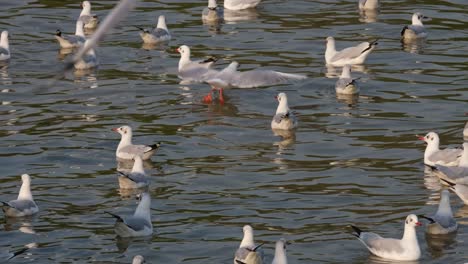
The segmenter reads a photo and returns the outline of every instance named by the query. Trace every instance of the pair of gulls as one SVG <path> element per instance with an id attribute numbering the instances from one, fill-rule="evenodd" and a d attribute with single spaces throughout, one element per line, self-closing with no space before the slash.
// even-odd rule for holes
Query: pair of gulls
<path id="1" fill-rule="evenodd" d="M 238 248 L 235 253 L 234 258 L 234 264 L 264 264 L 264 254 L 261 248 L 263 244 L 255 245 L 254 239 L 253 228 L 249 225 L 245 225 L 243 228 L 243 238 Z M 271 264 L 287 264 L 286 245 L 288 244 L 284 238 L 282 238 L 276 242 L 275 247 L 275 251 L 274 258 Z"/>
<path id="2" fill-rule="evenodd" d="M 405 261 L 412 261 L 417 260 L 421 257 L 421 252 L 416 232 L 416 227 L 423 225 L 415 214 L 410 214 L 405 218 L 404 232 L 401 239 L 385 238 L 375 233 L 362 231 L 361 229 L 351 224 L 352 229 L 355 231 L 354 235 L 360 240 L 371 253 L 379 257 L 390 260 Z M 457 231 L 458 225 L 453 216 L 450 204 L 450 193 L 446 190 L 441 191 L 441 197 L 437 211 L 433 216 L 429 217 L 420 214 L 419 217 L 429 220 L 426 230 L 426 234 L 439 236 L 452 234 Z"/>

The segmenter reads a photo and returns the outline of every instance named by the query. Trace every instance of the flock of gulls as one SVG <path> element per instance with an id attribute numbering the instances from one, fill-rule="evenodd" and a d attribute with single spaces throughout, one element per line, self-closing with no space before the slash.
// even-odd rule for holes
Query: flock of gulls
<path id="1" fill-rule="evenodd" d="M 189 45 L 182 45 L 177 50 L 180 54 L 178 73 L 183 83 L 201 82 L 211 85 L 211 92 L 202 99 L 206 103 L 212 103 L 217 99 L 220 103 L 224 103 L 223 88 L 249 88 L 274 85 L 292 81 L 298 81 L 308 78 L 303 75 L 258 69 L 247 71 L 238 71 L 238 62 L 232 61 L 226 68 L 219 70 L 214 69 L 216 58 L 195 61 L 191 59 L 191 51 Z M 431 235 L 446 235 L 457 231 L 458 225 L 454 218 L 450 205 L 450 195 L 448 190 L 442 190 L 438 211 L 432 216 L 409 214 L 405 220 L 403 237 L 400 239 L 384 238 L 375 233 L 365 232 L 353 225 L 354 234 L 372 254 L 388 260 L 418 260 L 421 254 L 415 228 L 422 225 L 418 218 L 428 219 L 426 232 Z M 133 0 L 122 0 L 100 25 L 97 15 L 91 14 L 91 2 L 82 1 L 82 10 L 77 21 L 74 35 L 67 35 L 57 30 L 55 37 L 62 49 L 77 50 L 72 60 L 66 64 L 64 71 L 73 67 L 77 69 L 90 69 L 98 66 L 99 62 L 94 49 L 109 28 L 116 24 L 133 6 Z M 468 143 L 464 143 L 461 148 L 451 149 L 440 149 L 440 141 L 437 133 L 431 132 L 418 138 L 427 143 L 424 155 L 424 162 L 439 179 L 463 200 L 468 205 Z M 133 132 L 129 125 L 111 129 L 122 136 L 116 151 L 116 160 L 134 162 L 130 173 L 119 172 L 118 181 L 121 189 L 143 189 L 149 187 L 150 181 L 143 168 L 143 161 L 151 158 L 162 144 L 142 145 L 134 145 L 132 141 Z M 363 64 L 368 56 L 377 47 L 377 41 L 365 42 L 336 51 L 335 39 L 330 36 L 326 38 L 325 64 L 342 67 L 342 73 L 335 85 L 337 94 L 359 94 L 357 82 L 351 75 L 351 65 Z M 132 216 L 121 216 L 111 212 L 106 212 L 115 219 L 115 233 L 121 237 L 151 236 L 153 232 L 150 209 L 151 205 L 151 198 L 148 192 L 143 191 L 139 196 L 140 201 Z M 24 173 L 21 177 L 22 183 L 17 199 L 2 203 L 2 208 L 6 217 L 21 217 L 35 214 L 40 210 L 33 198 L 31 191 L 31 177 Z M 243 238 L 234 256 L 234 264 L 256 264 L 265 263 L 262 244 L 255 244 L 253 230 L 250 225 L 244 225 L 243 230 Z M 216 0 L 208 0 L 208 7 L 203 10 L 202 17 L 204 21 L 221 21 L 225 12 L 253 8 L 259 4 L 261 0 L 224 0 L 224 9 L 218 6 Z M 277 95 L 278 107 L 270 125 L 273 130 L 295 130 L 298 125 L 297 116 L 289 109 L 287 96 L 284 92 Z M 156 44 L 171 41 L 171 34 L 166 24 L 165 16 L 161 15 L 155 28 L 149 30 L 138 27 L 142 41 L 149 44 Z M 422 21 L 427 18 L 418 12 L 412 15 L 412 24 L 403 27 L 401 37 L 403 41 L 411 41 L 425 38 L 427 33 Z M 287 264 L 286 249 L 287 241 L 283 237 L 276 242 L 274 258 L 272 264 Z M 8 62 L 11 58 L 7 31 L 2 31 L 0 42 L 0 61 Z M 358 5 L 360 10 L 374 10 L 379 8 L 379 0 L 359 0 Z M 144 262 L 144 256 L 138 255 L 132 260 L 135 264 Z M 97 29 L 89 39 L 85 34 L 85 29 Z M 463 131 L 464 136 L 468 138 L 468 122 Z"/>

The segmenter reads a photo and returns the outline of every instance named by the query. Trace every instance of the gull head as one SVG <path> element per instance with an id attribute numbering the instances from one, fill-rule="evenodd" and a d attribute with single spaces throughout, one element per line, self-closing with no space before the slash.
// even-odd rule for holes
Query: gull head
<path id="1" fill-rule="evenodd" d="M 330 43 L 334 43 L 335 41 L 334 37 L 330 36 L 329 36 L 326 38 L 327 44 Z"/>
<path id="2" fill-rule="evenodd" d="M 283 101 L 283 103 L 286 102 L 287 104 L 287 97 L 285 93 L 279 93 L 276 97 L 275 95 L 275 99 L 281 104 Z"/>
<path id="3" fill-rule="evenodd" d="M 144 257 L 140 255 L 136 255 L 136 257 L 135 255 L 132 261 L 132 264 L 140 264 L 145 263 L 145 261 Z"/>
<path id="4" fill-rule="evenodd" d="M 84 1 L 79 5 L 84 9 L 90 9 L 91 7 L 91 5 L 89 1 Z"/>
<path id="5" fill-rule="evenodd" d="M 439 145 L 439 137 L 437 133 L 435 132 L 430 132 L 423 136 L 418 136 L 418 139 L 422 141 L 424 141 L 428 144 L 432 145 L 433 144 Z"/>
<path id="6" fill-rule="evenodd" d="M 250 225 L 246 225 L 243 227 L 243 231 L 244 235 L 253 235 L 253 229 Z"/>
<path id="7" fill-rule="evenodd" d="M 22 174 L 21 177 L 23 183 L 29 183 L 31 180 L 29 175 L 27 174 Z"/>
<path id="8" fill-rule="evenodd" d="M 418 221 L 418 217 L 414 214 L 409 214 L 411 215 L 408 215 L 405 221 L 405 225 L 408 226 L 414 227 L 421 226 L 422 226 L 422 223 Z"/>
<path id="9" fill-rule="evenodd" d="M 175 50 L 181 54 L 181 56 L 188 56 L 186 55 L 190 56 L 190 48 L 188 46 L 184 45 L 181 46 Z"/>
<path id="10" fill-rule="evenodd" d="M 166 20 L 164 15 L 160 15 L 158 18 L 157 28 L 162 28 L 167 30 Z"/>
<path id="11" fill-rule="evenodd" d="M 276 243 L 275 246 L 276 249 L 282 249 L 284 252 L 286 249 L 286 245 L 289 244 L 284 238 L 279 239 Z"/>
<path id="12" fill-rule="evenodd" d="M 217 4 L 216 0 L 208 0 L 208 8 L 213 9 L 217 8 Z"/>
<path id="13" fill-rule="evenodd" d="M 9 34 L 8 31 L 4 30 L 6 31 L 2 31 L 0 38 L 3 40 L 6 39 L 8 39 Z"/>
<path id="14" fill-rule="evenodd" d="M 132 133 L 132 130 L 130 126 L 122 126 L 118 128 L 113 128 L 112 131 L 116 132 L 122 135 L 122 136 L 126 135 L 130 135 L 131 137 Z"/>
<path id="15" fill-rule="evenodd" d="M 418 12 L 412 15 L 412 24 L 415 25 L 423 25 L 423 22 L 422 24 L 423 19 L 427 19 L 429 17 L 427 17 L 422 14 Z"/>

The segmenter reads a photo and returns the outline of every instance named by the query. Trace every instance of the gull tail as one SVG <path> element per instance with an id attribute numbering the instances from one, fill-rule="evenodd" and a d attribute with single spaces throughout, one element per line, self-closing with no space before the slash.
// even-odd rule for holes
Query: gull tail
<path id="1" fill-rule="evenodd" d="M 12 207 L 11 206 L 8 202 L 6 202 L 0 201 L 4 206 Z"/>
<path id="2" fill-rule="evenodd" d="M 62 33 L 60 29 L 58 29 L 57 28 L 56 33 L 55 35 L 59 37 L 63 36 L 62 35 Z"/>
<path id="3" fill-rule="evenodd" d="M 146 152 L 149 152 L 155 150 L 156 150 L 161 146 L 161 142 L 157 142 L 156 144 L 150 145 L 149 146 L 151 149 L 148 151 Z"/>
<path id="4" fill-rule="evenodd" d="M 430 221 L 431 224 L 436 222 L 435 221 L 433 218 L 428 217 L 424 215 L 418 215 L 419 218 L 423 218 L 429 221 Z"/>
<path id="5" fill-rule="evenodd" d="M 359 238 L 360 238 L 360 234 L 364 231 L 361 230 L 357 227 L 353 225 L 350 225 L 352 229 L 356 232 L 356 234 L 352 234 L 355 236 Z"/>

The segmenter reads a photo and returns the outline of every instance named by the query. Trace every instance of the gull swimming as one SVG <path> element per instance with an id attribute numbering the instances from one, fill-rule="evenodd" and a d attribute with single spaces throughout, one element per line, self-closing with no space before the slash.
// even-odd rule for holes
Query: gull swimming
<path id="1" fill-rule="evenodd" d="M 353 65 L 356 64 L 363 64 L 368 56 L 375 48 L 377 44 L 377 40 L 370 42 L 363 42 L 357 46 L 351 47 L 346 48 L 340 51 L 337 51 L 335 45 L 335 39 L 331 36 L 326 38 L 327 42 L 325 56 L 326 63 L 331 65 L 338 66 L 343 66 L 347 64 Z"/>
<path id="2" fill-rule="evenodd" d="M 212 65 L 218 60 L 214 58 L 210 58 L 206 60 L 200 61 L 194 61 L 190 60 L 191 52 L 190 48 L 186 45 L 183 45 L 175 50 L 181 55 L 178 65 L 178 74 L 180 78 L 187 82 L 202 82 L 208 79 L 215 74 L 219 72 L 218 71 L 211 69 Z"/>
<path id="3" fill-rule="evenodd" d="M 202 20 L 206 22 L 215 22 L 223 20 L 223 9 L 218 6 L 216 0 L 208 0 L 208 6 L 202 10 Z"/>
<path id="4" fill-rule="evenodd" d="M 167 27 L 165 17 L 164 15 L 160 15 L 158 18 L 158 22 L 156 27 L 152 31 L 138 27 L 136 28 L 140 29 L 140 36 L 145 44 L 155 44 L 168 41 L 171 40 L 171 35 Z"/>
<path id="5" fill-rule="evenodd" d="M 407 216 L 405 222 L 404 233 L 402 239 L 384 238 L 374 233 L 368 232 L 364 232 L 355 226 L 351 226 L 356 233 L 355 235 L 368 249 L 371 253 L 379 257 L 391 260 L 410 261 L 419 259 L 421 255 L 420 247 L 418 242 L 415 228 L 422 225 L 418 220 L 418 216 L 411 214 Z"/>
<path id="6" fill-rule="evenodd" d="M 130 173 L 128 174 L 118 171 L 120 174 L 118 179 L 119 181 L 119 185 L 121 189 L 134 189 L 141 188 L 145 187 L 149 185 L 149 180 L 144 170 L 143 165 L 143 161 L 140 155 L 135 155 L 134 160 L 134 164 L 132 169 Z"/>
<path id="7" fill-rule="evenodd" d="M 432 167 L 434 174 L 440 178 L 455 183 L 468 184 L 468 143 L 463 143 L 463 151 L 457 166 L 452 166 L 436 165 Z"/>
<path id="8" fill-rule="evenodd" d="M 38 212 L 39 209 L 34 200 L 31 191 L 31 180 L 28 174 L 21 175 L 22 183 L 19 193 L 18 198 L 14 200 L 7 202 L 2 202 L 2 209 L 6 216 L 13 217 L 20 217 L 32 215 Z"/>
<path id="9" fill-rule="evenodd" d="M 114 128 L 111 130 L 118 133 L 121 135 L 121 139 L 117 148 L 116 152 L 116 156 L 118 159 L 129 160 L 133 159 L 136 156 L 141 156 L 143 160 L 147 160 L 151 158 L 151 157 L 156 151 L 160 146 L 160 142 L 152 145 L 136 145 L 132 144 L 132 127 L 124 125 L 118 128 Z"/>
<path id="10" fill-rule="evenodd" d="M 427 145 L 424 154 L 424 162 L 426 165 L 433 166 L 437 165 L 454 166 L 458 165 L 460 157 L 461 157 L 462 151 L 461 149 L 446 149 L 440 150 L 439 147 L 440 142 L 438 134 L 434 132 L 430 132 L 423 136 L 418 136 L 418 139 L 427 143 Z"/>
<path id="11" fill-rule="evenodd" d="M 297 128 L 298 124 L 297 118 L 296 117 L 293 112 L 289 109 L 287 97 L 285 93 L 280 93 L 274 98 L 276 98 L 278 102 L 278 106 L 275 114 L 271 122 L 271 128 L 275 130 L 277 129 L 286 130 L 291 130 Z"/>
<path id="12" fill-rule="evenodd" d="M 83 1 L 81 4 L 82 10 L 79 17 L 79 20 L 82 20 L 84 23 L 84 28 L 87 29 L 93 29 L 97 27 L 99 20 L 97 15 L 93 14 L 91 14 L 91 3 L 88 1 Z"/>
<path id="13" fill-rule="evenodd" d="M 358 5 L 360 10 L 371 10 L 378 9 L 379 7 L 379 0 L 359 0 L 359 1 Z"/>
<path id="14" fill-rule="evenodd" d="M 98 66 L 99 64 L 95 51 L 91 48 L 78 60 L 74 63 L 74 65 L 75 69 L 80 70 L 85 70 L 94 68 Z M 85 45 L 89 45 L 89 40 L 85 40 Z"/>
<path id="15" fill-rule="evenodd" d="M 450 194 L 448 190 L 444 190 L 441 192 L 441 196 L 438 209 L 435 215 L 429 217 L 422 215 L 418 217 L 424 218 L 430 221 L 430 224 L 427 226 L 426 233 L 434 235 L 443 235 L 451 233 L 456 231 L 458 227 L 457 223 L 453 216 L 452 210 L 450 204 Z"/>
<path id="16" fill-rule="evenodd" d="M 261 1 L 262 0 L 225 0 L 224 3 L 224 8 L 231 10 L 241 10 L 245 9 L 252 8 L 256 7 Z"/>
<path id="17" fill-rule="evenodd" d="M 253 228 L 249 225 L 245 225 L 243 228 L 243 238 L 238 248 L 235 253 L 234 260 L 234 264 L 259 264 L 263 263 L 263 251 L 259 249 L 262 244 L 256 246 L 254 242 Z"/>
<path id="18" fill-rule="evenodd" d="M 406 40 L 411 40 L 420 38 L 424 38 L 428 35 L 427 34 L 426 30 L 422 22 L 422 20 L 427 18 L 420 13 L 418 12 L 419 13 L 414 13 L 412 16 L 412 25 L 408 25 L 403 28 L 401 32 L 401 37 Z"/>
<path id="19" fill-rule="evenodd" d="M 105 211 L 107 213 L 116 218 L 115 228 L 115 232 L 118 236 L 123 237 L 131 237 L 148 236 L 153 233 L 153 228 L 151 220 L 151 214 L 150 210 L 151 202 L 151 196 L 147 193 L 141 193 L 140 196 L 140 202 L 137 207 L 133 216 L 126 217 L 122 217 L 112 213 Z"/>
<path id="20" fill-rule="evenodd" d="M 82 20 L 78 19 L 76 23 L 76 26 L 75 35 L 68 35 L 62 34 L 61 30 L 57 29 L 55 37 L 59 43 L 60 47 L 64 49 L 68 49 L 75 48 L 83 46 L 86 40 L 83 29 L 84 23 Z"/>
<path id="21" fill-rule="evenodd" d="M 145 261 L 144 257 L 140 255 L 136 255 L 136 257 L 135 255 L 132 261 L 132 264 L 140 264 L 145 263 Z"/>
<path id="22" fill-rule="evenodd" d="M 287 243 L 285 239 L 283 238 L 282 238 L 276 242 L 275 247 L 275 252 L 272 264 L 286 264 L 288 263 L 286 253 L 286 245 Z"/>
<path id="23" fill-rule="evenodd" d="M 340 77 L 337 81 L 335 85 L 335 90 L 337 94 L 343 94 L 350 95 L 359 93 L 360 90 L 358 86 L 356 80 L 358 79 L 353 79 L 351 76 L 351 66 L 347 64 L 343 66 L 342 73 Z"/>
<path id="24" fill-rule="evenodd" d="M 2 31 L 1 35 L 0 36 L 0 61 L 4 61 L 9 60 L 11 56 L 10 55 L 9 43 L 8 36 L 8 31 Z"/>

